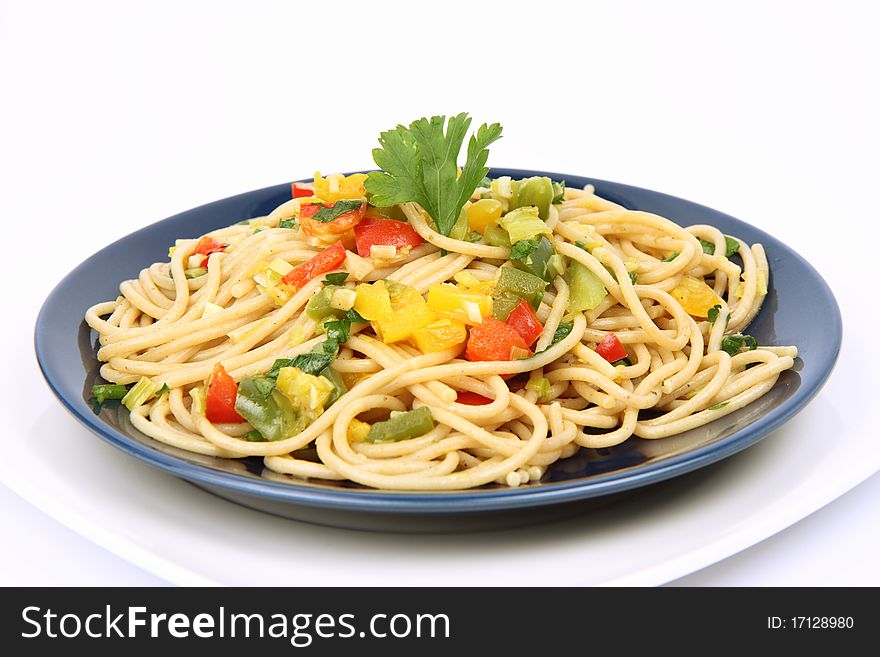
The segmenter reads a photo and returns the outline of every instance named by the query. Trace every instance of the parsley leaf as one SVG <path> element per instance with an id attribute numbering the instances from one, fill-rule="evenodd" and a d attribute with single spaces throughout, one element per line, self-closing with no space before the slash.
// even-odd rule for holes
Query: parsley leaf
<path id="1" fill-rule="evenodd" d="M 323 370 L 330 365 L 334 358 L 333 354 L 309 352 L 310 353 L 300 354 L 293 359 L 291 366 L 297 367 L 302 371 L 309 374 L 317 375 Z"/>
<path id="2" fill-rule="evenodd" d="M 517 242 L 512 246 L 509 259 L 524 262 L 538 246 L 538 241 L 534 239 L 527 240 L 522 240 Z"/>
<path id="3" fill-rule="evenodd" d="M 279 222 L 279 227 L 282 228 L 297 230 L 299 226 L 295 219 L 284 219 Z"/>
<path id="4" fill-rule="evenodd" d="M 697 238 L 701 245 L 704 253 L 709 255 L 713 255 L 715 251 L 714 243 L 708 241 L 701 238 Z"/>
<path id="5" fill-rule="evenodd" d="M 327 338 L 327 342 L 335 342 L 337 346 L 344 344 L 349 339 L 351 322 L 346 319 L 325 322 L 324 327 L 326 331 Z"/>
<path id="6" fill-rule="evenodd" d="M 343 214 L 356 210 L 362 207 L 363 201 L 359 199 L 353 200 L 337 200 L 334 205 L 330 207 L 320 205 L 315 214 L 310 218 L 323 223 L 328 223 L 336 219 Z"/>
<path id="7" fill-rule="evenodd" d="M 345 315 L 345 319 L 353 323 L 365 323 L 368 321 L 363 317 L 354 309 L 349 309 Z"/>
<path id="8" fill-rule="evenodd" d="M 726 245 L 727 247 L 725 256 L 729 258 L 740 250 L 740 243 L 737 239 L 727 236 L 725 236 Z"/>
<path id="9" fill-rule="evenodd" d="M 344 272 L 340 272 L 329 274 L 327 274 L 322 282 L 325 286 L 328 285 L 334 285 L 338 286 L 343 284 L 347 278 L 349 274 L 343 271 Z"/>
<path id="10" fill-rule="evenodd" d="M 435 222 L 438 232 L 448 236 L 465 203 L 482 182 L 489 170 L 485 166 L 488 156 L 488 146 L 502 136 L 501 124 L 483 125 L 470 137 L 467 150 L 467 159 L 459 176 L 457 159 L 472 120 L 465 112 L 446 119 L 444 115 L 418 119 L 406 127 L 401 125 L 380 134 L 379 141 L 381 147 L 373 150 L 373 159 L 383 171 L 370 172 L 365 182 L 366 190 L 371 194 L 373 203 L 380 206 L 389 206 L 412 201 L 419 203 Z"/>
<path id="11" fill-rule="evenodd" d="M 721 349 L 731 356 L 736 356 L 744 347 L 747 350 L 753 350 L 757 348 L 757 341 L 753 336 L 740 334 L 725 336 L 722 340 Z"/>
<path id="12" fill-rule="evenodd" d="M 716 320 L 721 309 L 721 305 L 717 304 L 708 310 L 707 314 L 707 318 L 710 324 L 714 324 Z"/>

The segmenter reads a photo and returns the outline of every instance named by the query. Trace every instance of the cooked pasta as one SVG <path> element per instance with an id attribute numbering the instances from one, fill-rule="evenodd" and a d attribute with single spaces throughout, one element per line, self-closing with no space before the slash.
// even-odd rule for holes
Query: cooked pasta
<path id="1" fill-rule="evenodd" d="M 597 195 L 592 186 L 565 189 L 546 178 L 482 180 L 465 200 L 456 224 L 466 219 L 465 233 L 448 230 L 413 199 L 384 207 L 368 204 L 380 198 L 364 175 L 316 177 L 314 184 L 293 185 L 293 198 L 267 215 L 176 243 L 169 261 L 153 264 L 120 285 L 120 296 L 88 309 L 85 320 L 99 335 L 100 374 L 111 384 L 96 387 L 97 398 L 123 398 L 136 428 L 157 441 L 199 454 L 231 458 L 262 456 L 268 469 L 297 478 L 350 481 L 379 489 L 452 490 L 497 483 L 513 487 L 540 480 L 550 465 L 580 450 L 614 446 L 633 437 L 658 440 L 706 424 L 745 406 L 767 392 L 798 353 L 794 346 L 759 346 L 743 332 L 761 308 L 770 274 L 762 245 L 748 245 L 708 225 L 683 226 L 651 213 L 626 209 Z M 552 203 L 527 186 L 559 192 Z"/>

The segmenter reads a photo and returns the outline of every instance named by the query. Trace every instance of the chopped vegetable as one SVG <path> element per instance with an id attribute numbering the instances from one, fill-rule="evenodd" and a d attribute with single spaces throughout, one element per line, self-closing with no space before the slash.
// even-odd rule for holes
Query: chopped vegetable
<path id="1" fill-rule="evenodd" d="M 614 332 L 609 332 L 598 344 L 595 351 L 607 361 L 612 364 L 622 359 L 627 358 L 627 352 Z"/>
<path id="2" fill-rule="evenodd" d="M 323 288 L 316 294 L 310 298 L 305 308 L 306 315 L 317 322 L 321 322 L 328 317 L 335 314 L 336 309 L 331 306 L 331 302 L 334 292 L 341 288 L 331 285 Z"/>
<path id="3" fill-rule="evenodd" d="M 281 282 L 295 289 L 300 289 L 309 281 L 317 276 L 334 270 L 340 267 L 345 259 L 346 251 L 341 242 L 337 242 L 298 266 L 282 278 Z"/>
<path id="4" fill-rule="evenodd" d="M 390 297 L 383 279 L 371 284 L 359 284 L 356 289 L 356 297 L 354 310 L 366 320 L 377 320 L 382 317 L 389 316 L 392 312 Z"/>
<path id="5" fill-rule="evenodd" d="M 709 255 L 713 255 L 715 251 L 714 243 L 708 241 L 701 238 L 698 238 L 704 253 Z"/>
<path id="6" fill-rule="evenodd" d="M 710 309 L 719 304 L 721 300 L 705 282 L 689 276 L 684 276 L 670 293 L 682 306 L 687 313 L 695 317 L 707 318 Z"/>
<path id="7" fill-rule="evenodd" d="M 348 272 L 340 272 L 329 274 L 328 273 L 323 281 L 323 285 L 332 285 L 339 286 L 343 284 L 349 276 Z"/>
<path id="8" fill-rule="evenodd" d="M 194 254 L 203 255 L 204 257 L 200 262 L 199 267 L 207 267 L 209 257 L 212 253 L 225 251 L 227 245 L 219 242 L 213 238 L 208 236 L 204 236 L 198 241 Z"/>
<path id="9" fill-rule="evenodd" d="M 517 268 L 537 276 L 546 281 L 551 282 L 555 277 L 564 273 L 566 269 L 564 259 L 556 252 L 552 242 L 543 234 L 539 239 L 516 242 L 512 247 L 510 257 L 513 263 Z"/>
<path id="10" fill-rule="evenodd" d="M 315 237 L 330 237 L 344 234 L 359 224 L 363 220 L 365 204 L 362 200 L 341 200 L 331 204 L 307 204 L 302 206 L 300 210 L 300 222 L 303 230 L 307 235 Z"/>
<path id="11" fill-rule="evenodd" d="M 320 376 L 326 378 L 331 384 L 333 388 L 325 404 L 325 409 L 331 405 L 344 394 L 349 391 L 343 379 L 341 374 L 331 367 L 329 366 L 320 372 Z"/>
<path id="12" fill-rule="evenodd" d="M 445 283 L 432 286 L 428 291 L 427 302 L 428 306 L 433 312 L 451 317 L 470 325 L 482 323 L 483 318 L 492 315 L 492 297 L 484 294 L 465 292 L 450 284 Z"/>
<path id="13" fill-rule="evenodd" d="M 662 262 L 670 262 L 676 258 L 680 255 L 680 252 L 672 252 L 672 253 L 668 255 L 664 258 L 663 257 Z"/>
<path id="14" fill-rule="evenodd" d="M 342 319 L 344 320 L 336 320 L 324 322 L 324 326 L 328 341 L 332 341 L 341 346 L 348 341 L 350 334 L 350 321 Z"/>
<path id="15" fill-rule="evenodd" d="M 343 176 L 339 174 L 332 174 L 324 178 L 317 172 L 314 177 L 314 195 L 329 203 L 344 199 L 362 199 L 366 193 L 364 186 L 367 174 L 356 173 L 348 176 Z"/>
<path id="16" fill-rule="evenodd" d="M 131 412 L 153 397 L 160 387 L 148 377 L 142 376 L 136 384 L 122 397 L 121 402 Z"/>
<path id="17" fill-rule="evenodd" d="M 298 222 L 294 219 L 284 219 L 279 222 L 279 228 L 283 228 L 297 230 L 299 226 Z"/>
<path id="18" fill-rule="evenodd" d="M 632 366 L 632 363 L 628 357 L 625 357 L 621 359 L 610 363 L 614 366 Z"/>
<path id="19" fill-rule="evenodd" d="M 501 321 L 506 321 L 513 310 L 523 299 L 512 292 L 503 291 L 497 292 L 493 295 L 493 317 Z"/>
<path id="20" fill-rule="evenodd" d="M 559 204 L 564 201 L 565 189 L 565 181 L 558 181 L 560 182 L 553 181 L 552 184 L 553 191 L 553 195 L 552 204 Z"/>
<path id="21" fill-rule="evenodd" d="M 422 295 L 415 288 L 393 283 L 390 287 L 391 313 L 378 318 L 373 321 L 373 328 L 386 344 L 407 339 L 417 330 L 426 326 L 436 319 L 436 314 L 432 311 Z"/>
<path id="22" fill-rule="evenodd" d="M 373 195 L 372 202 L 380 206 L 388 206 L 411 201 L 419 203 L 434 221 L 438 231 L 445 236 L 449 234 L 463 207 L 487 173 L 488 146 L 502 136 L 501 124 L 483 125 L 471 136 L 468 146 L 466 163 L 459 174 L 457 159 L 471 120 L 465 112 L 449 118 L 448 125 L 445 116 L 434 116 L 429 120 L 425 118 L 414 121 L 408 128 L 401 125 L 389 131 L 382 132 L 379 138 L 380 148 L 372 150 L 374 161 L 383 171 L 370 172 L 365 182 L 365 189 Z"/>
<path id="23" fill-rule="evenodd" d="M 752 335 L 744 335 L 739 333 L 723 337 L 720 348 L 731 356 L 736 356 L 744 347 L 747 351 L 757 349 L 757 341 Z"/>
<path id="24" fill-rule="evenodd" d="M 725 402 L 722 402 L 714 405 L 708 408 L 707 410 L 719 410 L 723 408 L 729 404 L 729 401 Z"/>
<path id="25" fill-rule="evenodd" d="M 353 418 L 350 422 L 347 428 L 347 438 L 350 443 L 364 441 L 370 430 L 371 426 L 370 424 L 359 420 L 357 418 Z"/>
<path id="26" fill-rule="evenodd" d="M 292 198 L 307 198 L 315 195 L 314 185 L 310 183 L 304 183 L 294 182 L 291 186 Z"/>
<path id="27" fill-rule="evenodd" d="M 467 359 L 473 361 L 507 361 L 516 358 L 520 353 L 531 354 L 527 344 L 516 330 L 493 317 L 485 317 L 482 324 L 472 326 L 467 344 L 466 355 Z"/>
<path id="28" fill-rule="evenodd" d="M 710 308 L 707 312 L 707 318 L 710 324 L 714 324 L 722 307 L 719 303 Z"/>
<path id="29" fill-rule="evenodd" d="M 347 311 L 353 308 L 356 298 L 356 292 L 353 290 L 345 288 L 338 288 L 333 291 L 330 302 L 330 306 L 335 310 Z"/>
<path id="30" fill-rule="evenodd" d="M 483 237 L 489 245 L 507 248 L 511 247 L 510 239 L 506 231 L 498 225 L 490 225 L 485 228 L 483 232 Z"/>
<path id="31" fill-rule="evenodd" d="M 531 347 L 543 332 L 543 327 L 531 305 L 523 298 L 516 307 L 511 311 L 506 320 L 506 324 L 512 327 L 523 339 L 527 346 Z"/>
<path id="32" fill-rule="evenodd" d="M 290 366 L 297 368 L 308 374 L 317 375 L 326 369 L 332 362 L 336 353 L 314 352 L 306 352 L 308 353 L 298 355 L 290 361 Z"/>
<path id="33" fill-rule="evenodd" d="M 531 206 L 535 206 L 536 214 L 545 221 L 549 216 L 549 208 L 554 199 L 555 193 L 552 181 L 547 177 L 536 177 L 538 176 L 511 182 L 512 195 L 509 204 L 509 210 Z"/>
<path id="34" fill-rule="evenodd" d="M 208 272 L 207 268 L 203 267 L 198 267 L 196 268 L 189 268 L 184 271 L 185 277 L 188 279 L 192 279 L 200 277 L 206 275 Z"/>
<path id="35" fill-rule="evenodd" d="M 537 377 L 529 380 L 525 387 L 526 389 L 534 392 L 538 394 L 537 401 L 540 402 L 546 402 L 549 398 L 552 391 L 552 388 L 549 380 L 543 377 Z"/>
<path id="36" fill-rule="evenodd" d="M 235 410 L 236 399 L 238 386 L 222 365 L 218 362 L 214 365 L 213 373 L 208 386 L 206 397 L 206 418 L 213 423 L 239 423 L 245 421 Z"/>
<path id="37" fill-rule="evenodd" d="M 419 437 L 433 430 L 435 426 L 431 412 L 428 407 L 421 407 L 417 409 L 405 412 L 392 412 L 389 419 L 372 425 L 363 441 L 370 443 L 395 442 Z"/>
<path id="38" fill-rule="evenodd" d="M 741 246 L 740 242 L 736 239 L 725 235 L 726 249 L 725 257 L 729 258 L 733 255 L 738 252 Z"/>
<path id="39" fill-rule="evenodd" d="M 500 220 L 500 224 L 508 233 L 511 243 L 515 244 L 524 240 L 533 240 L 543 234 L 552 234 L 552 230 L 547 225 L 539 216 L 539 211 L 537 207 L 528 206 L 515 209 L 504 215 Z"/>
<path id="40" fill-rule="evenodd" d="M 92 399 L 94 400 L 93 404 L 102 405 L 105 401 L 112 400 L 121 400 L 126 396 L 128 389 L 125 385 L 117 384 L 100 384 L 92 387 L 91 391 Z"/>
<path id="41" fill-rule="evenodd" d="M 408 223 L 387 219 L 376 219 L 366 218 L 355 227 L 354 231 L 358 254 L 365 258 L 371 256 L 371 247 L 378 245 L 391 246 L 397 251 L 418 246 L 424 242 L 423 238 Z"/>
<path id="42" fill-rule="evenodd" d="M 306 373 L 296 367 L 285 367 L 280 369 L 276 384 L 277 389 L 281 391 L 290 401 L 294 408 L 302 414 L 308 425 L 323 413 L 325 405 L 334 390 L 334 385 L 325 377 Z"/>
<path id="43" fill-rule="evenodd" d="M 497 225 L 502 213 L 502 204 L 498 201 L 494 199 L 481 199 L 472 204 L 466 206 L 467 223 L 470 230 L 483 234 L 488 227 Z"/>
<path id="44" fill-rule="evenodd" d="M 432 353 L 445 350 L 463 344 L 467 339 L 467 331 L 464 323 L 448 317 L 442 317 L 413 332 L 411 338 L 416 347 L 423 353 Z"/>
<path id="45" fill-rule="evenodd" d="M 467 391 L 458 391 L 456 401 L 459 403 L 469 405 L 484 405 L 492 403 L 493 400 L 473 392 Z"/>
<path id="46" fill-rule="evenodd" d="M 570 290 L 570 295 L 568 305 L 569 312 L 581 312 L 593 310 L 606 298 L 607 291 L 598 275 L 579 262 L 573 260 L 570 264 L 567 277 Z"/>
<path id="47" fill-rule="evenodd" d="M 266 393 L 266 386 L 256 382 L 264 377 L 242 379 L 239 386 L 235 404 L 235 411 L 249 422 L 264 439 L 270 441 L 282 440 L 297 434 L 307 427 L 302 415 L 297 413 L 287 396 L 273 386 Z"/>
<path id="48" fill-rule="evenodd" d="M 495 293 L 499 296 L 505 293 L 511 293 L 516 296 L 527 300 L 533 307 L 537 307 L 548 283 L 540 277 L 513 267 L 500 267 L 498 278 L 495 285 Z"/>

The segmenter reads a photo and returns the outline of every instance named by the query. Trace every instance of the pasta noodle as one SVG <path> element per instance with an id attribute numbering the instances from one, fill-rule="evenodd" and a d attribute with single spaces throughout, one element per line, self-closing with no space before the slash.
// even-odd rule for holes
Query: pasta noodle
<path id="1" fill-rule="evenodd" d="M 307 303 L 326 287 L 319 274 L 284 298 L 274 300 L 254 274 L 275 258 L 294 265 L 310 260 L 326 246 L 300 229 L 279 226 L 300 212 L 302 202 L 294 198 L 269 214 L 207 234 L 226 249 L 205 255 L 205 273 L 191 276 L 198 239 L 179 239 L 169 262 L 155 263 L 121 284 L 118 299 L 93 305 L 84 316 L 99 337 L 102 378 L 117 384 L 132 385 L 145 378 L 164 389 L 130 411 L 134 427 L 157 441 L 203 455 L 233 458 L 261 456 L 269 470 L 299 478 L 345 480 L 385 490 L 461 490 L 495 482 L 513 487 L 540 480 L 550 465 L 583 449 L 610 447 L 632 438 L 659 439 L 693 429 L 742 408 L 767 392 L 797 355 L 796 347 L 763 347 L 734 351 L 722 348 L 726 337 L 739 335 L 760 310 L 770 273 L 762 245 L 737 243 L 742 267 L 724 255 L 730 241 L 709 224 L 685 228 L 654 214 L 626 209 L 600 197 L 591 186 L 566 190 L 563 202 L 551 205 L 546 223 L 558 254 L 588 270 L 608 292 L 599 304 L 584 312 L 569 312 L 573 282 L 557 274 L 534 311 L 543 326 L 531 357 L 506 360 L 467 360 L 460 346 L 423 353 L 412 340 L 385 342 L 371 323 L 355 321 L 330 367 L 347 382 L 348 390 L 298 431 L 277 440 L 251 440 L 252 424 L 209 421 L 204 410 L 206 384 L 218 362 L 235 381 L 266 374 L 277 360 L 314 352 L 326 338 L 321 323 L 305 312 Z M 489 290 L 509 260 L 510 248 L 451 238 L 438 232 L 420 206 L 410 202 L 398 206 L 424 243 L 398 253 L 396 260 L 346 255 L 344 289 L 360 295 L 358 286 L 382 280 L 412 287 L 422 296 L 443 282 Z M 359 440 L 352 428 L 420 407 L 429 408 L 434 428 L 416 437 L 389 442 Z M 712 319 L 688 314 L 680 291 L 698 283 L 717 297 Z M 609 362 L 596 348 L 612 331 L 628 354 L 626 361 Z M 463 392 L 485 398 L 483 405 L 460 402 Z"/>

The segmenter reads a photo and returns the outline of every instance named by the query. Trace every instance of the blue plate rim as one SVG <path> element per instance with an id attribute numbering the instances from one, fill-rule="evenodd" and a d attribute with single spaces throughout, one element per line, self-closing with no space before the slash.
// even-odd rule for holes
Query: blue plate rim
<path id="1" fill-rule="evenodd" d="M 52 303 L 78 271 L 122 241 L 130 239 L 160 223 L 175 219 L 189 210 L 178 213 L 137 230 L 111 243 L 85 259 L 59 282 L 45 300 L 35 321 L 34 342 L 36 358 L 43 377 L 61 403 L 78 421 L 111 445 L 147 464 L 194 483 L 284 503 L 344 510 L 407 514 L 446 514 L 511 510 L 575 501 L 627 491 L 669 479 L 715 463 L 754 444 L 774 431 L 804 408 L 824 386 L 836 365 L 841 345 L 843 329 L 839 306 L 828 284 L 810 263 L 775 237 L 753 225 L 702 204 L 653 190 L 596 178 L 534 170 L 492 167 L 489 174 L 494 177 L 508 175 L 519 178 L 534 175 L 544 175 L 556 180 L 576 181 L 579 187 L 590 182 L 600 188 L 606 185 L 680 202 L 748 225 L 750 229 L 760 234 L 762 242 L 781 246 L 786 258 L 792 258 L 822 283 L 814 293 L 830 312 L 830 348 L 821 353 L 822 362 L 814 363 L 821 373 L 811 386 L 801 386 L 788 398 L 765 415 L 727 437 L 658 462 L 581 479 L 508 489 L 504 488 L 430 492 L 359 489 L 322 489 L 244 477 L 187 461 L 135 441 L 103 421 L 86 406 L 73 403 L 57 383 L 45 342 L 45 318 Z M 287 181 L 203 204 L 200 208 L 290 185 Z"/>

